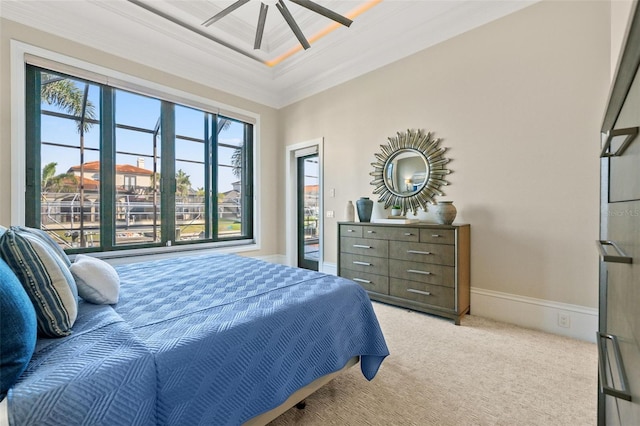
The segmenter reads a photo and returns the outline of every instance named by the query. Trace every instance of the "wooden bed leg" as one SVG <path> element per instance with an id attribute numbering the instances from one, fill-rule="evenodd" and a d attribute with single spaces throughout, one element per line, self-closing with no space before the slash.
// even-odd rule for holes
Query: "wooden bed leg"
<path id="1" fill-rule="evenodd" d="M 305 409 L 306 405 L 306 400 L 302 400 L 296 404 L 296 408 L 300 410 L 301 410 Z"/>

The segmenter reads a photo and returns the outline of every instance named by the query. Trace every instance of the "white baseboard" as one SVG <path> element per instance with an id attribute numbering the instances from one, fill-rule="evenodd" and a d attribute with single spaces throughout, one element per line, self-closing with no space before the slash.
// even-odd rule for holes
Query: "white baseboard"
<path id="1" fill-rule="evenodd" d="M 333 275 L 337 275 L 337 265 L 336 263 L 332 263 L 324 262 L 322 266 L 322 272 L 328 274 Z"/>
<path id="2" fill-rule="evenodd" d="M 471 310 L 472 314 L 547 332 L 561 335 L 595 343 L 595 338 L 598 327 L 598 309 L 546 300 L 533 298 L 500 292 L 476 288 L 471 288 Z M 560 326 L 560 316 L 567 318 L 566 327 Z"/>
<path id="3" fill-rule="evenodd" d="M 595 334 L 598 329 L 598 309 L 546 300 L 533 298 L 477 288 L 471 288 L 471 314 L 476 315 L 526 327 L 595 343 Z M 323 267 L 323 272 L 337 276 L 337 264 L 324 262 Z M 568 327 L 560 327 L 560 314 L 568 319 Z"/>
<path id="4" fill-rule="evenodd" d="M 285 265 L 287 264 L 287 260 L 286 255 L 275 254 L 277 255 L 258 256 L 254 256 L 255 258 L 269 262 L 279 264 Z"/>

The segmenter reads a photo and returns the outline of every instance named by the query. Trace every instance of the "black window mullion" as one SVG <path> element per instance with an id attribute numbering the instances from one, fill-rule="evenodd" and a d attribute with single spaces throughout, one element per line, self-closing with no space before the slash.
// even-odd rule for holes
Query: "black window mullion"
<path id="1" fill-rule="evenodd" d="M 204 166 L 204 188 L 205 192 L 204 211 L 204 238 L 176 241 L 177 232 L 176 165 L 176 105 L 168 101 L 161 101 L 160 122 L 154 130 L 135 126 L 116 123 L 116 93 L 119 89 L 60 73 L 60 80 L 69 77 L 77 87 L 85 83 L 100 89 L 100 117 L 88 119 L 92 124 L 99 124 L 99 147 L 92 146 L 83 148 L 98 155 L 100 166 L 100 179 L 98 199 L 99 212 L 100 246 L 64 248 L 72 253 L 123 250 L 171 245 L 175 242 L 188 244 L 253 239 L 253 220 L 255 216 L 253 201 L 253 125 L 232 119 L 236 127 L 231 128 L 229 134 L 237 138 L 238 122 L 243 124 L 244 140 L 241 147 L 235 143 L 223 144 L 224 153 L 230 148 L 240 148 L 242 152 L 240 183 L 242 233 L 220 236 L 219 229 L 218 194 L 221 189 L 218 181 L 221 167 L 226 171 L 227 164 L 219 165 L 220 116 L 204 110 L 204 140 L 190 136 L 179 138 L 205 143 L 204 158 L 180 160 Z M 77 148 L 73 143 L 62 143 L 53 136 L 51 141 L 42 141 L 42 132 L 56 131 L 42 117 L 47 115 L 65 123 L 69 120 L 77 121 L 76 117 L 58 110 L 42 108 L 42 80 L 48 73 L 59 74 L 55 71 L 49 71 L 26 65 L 25 105 L 26 111 L 26 166 L 25 223 L 29 226 L 47 228 L 42 224 L 44 206 L 42 188 L 42 163 L 49 155 L 67 155 L 63 150 Z M 120 241 L 118 215 L 118 174 L 116 162 L 120 156 L 137 156 L 154 158 L 153 183 L 158 175 L 160 194 L 159 201 L 154 188 L 154 205 L 160 217 L 157 223 L 154 215 L 154 238 L 145 235 L 146 241 Z M 117 150 L 118 127 L 130 131 L 158 135 L 154 142 L 154 155 L 137 153 L 135 147 L 125 153 Z M 53 157 L 55 161 L 63 163 L 67 167 L 67 161 Z M 55 146 L 57 151 L 51 154 L 49 148 Z M 49 228 L 49 232 L 59 232 L 58 228 Z M 156 157 L 156 147 L 160 153 Z M 47 150 L 41 151 L 46 144 Z"/>
<path id="2" fill-rule="evenodd" d="M 32 66 L 26 66 L 25 102 L 26 106 L 26 150 L 25 154 L 26 158 L 25 177 L 26 182 L 25 195 L 25 225 L 31 227 L 40 228 L 41 226 L 41 152 L 41 74 L 39 70 Z"/>
<path id="3" fill-rule="evenodd" d="M 161 240 L 163 244 L 168 245 L 176 241 L 176 182 L 175 151 L 175 105 L 166 101 L 162 101 L 161 110 L 161 180 L 162 184 L 161 189 Z"/>
<path id="4" fill-rule="evenodd" d="M 204 230 L 206 239 L 211 239 L 212 219 L 212 213 L 216 207 L 213 203 L 213 198 L 209 195 L 212 194 L 211 187 L 211 170 L 212 166 L 211 159 L 212 121 L 212 114 L 208 113 L 204 113 L 204 132 L 205 136 L 204 141 L 205 163 L 204 194 L 203 198 L 205 211 L 204 216 Z"/>
<path id="5" fill-rule="evenodd" d="M 212 232 L 211 236 L 216 242 L 219 238 L 219 215 L 218 196 L 219 192 L 218 179 L 218 137 L 220 129 L 218 123 L 219 116 L 216 114 L 212 114 L 212 123 L 210 149 L 211 150 L 210 163 L 211 176 L 210 179 L 212 183 L 211 201 L 212 209 Z"/>
<path id="6" fill-rule="evenodd" d="M 244 237 L 249 237 L 253 236 L 253 126 L 249 124 L 244 124 L 244 131 L 243 160 L 241 173 L 242 181 L 242 226 Z"/>
<path id="7" fill-rule="evenodd" d="M 100 190 L 100 213 L 101 245 L 103 250 L 112 250 L 115 244 L 116 216 L 115 187 L 116 183 L 115 166 L 115 92 L 112 88 L 105 86 L 101 86 L 101 115 L 100 119 L 101 123 L 100 152 L 100 177 L 101 181 Z"/>

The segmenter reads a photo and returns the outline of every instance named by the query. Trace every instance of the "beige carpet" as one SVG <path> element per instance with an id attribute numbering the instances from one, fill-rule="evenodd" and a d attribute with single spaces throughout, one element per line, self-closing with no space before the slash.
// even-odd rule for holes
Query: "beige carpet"
<path id="1" fill-rule="evenodd" d="M 522 328 L 471 315 L 463 318 L 461 326 L 454 326 L 452 321 L 374 302 L 375 308 L 391 354 L 383 363 L 375 379 L 369 382 L 361 375 L 358 364 L 307 399 L 307 406 L 304 410 L 292 409 L 272 422 L 270 426 L 293 425 L 515 425 L 539 425 L 568 426 L 596 424 L 597 377 L 597 349 L 593 344 Z"/>

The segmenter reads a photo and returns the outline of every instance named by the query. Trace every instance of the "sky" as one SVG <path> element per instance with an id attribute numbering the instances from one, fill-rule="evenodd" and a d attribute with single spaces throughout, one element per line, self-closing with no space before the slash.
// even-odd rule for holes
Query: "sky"
<path id="1" fill-rule="evenodd" d="M 69 168 L 80 164 L 80 137 L 76 121 L 46 115 L 42 115 L 41 130 L 42 142 L 71 145 L 77 148 L 42 145 L 42 166 L 52 162 L 57 162 L 56 174 L 65 173 Z M 161 101 L 121 90 L 116 90 L 116 123 L 148 129 L 154 129 L 160 115 Z M 115 156 L 117 165 L 129 164 L 136 166 L 138 158 L 144 158 L 144 169 L 153 170 L 153 134 L 124 129 L 116 129 L 116 151 L 122 151 Z M 201 161 L 204 157 L 204 144 L 178 138 L 176 145 L 176 171 L 181 169 L 189 176 L 194 190 L 204 186 L 204 165 L 181 160 Z M 176 117 L 176 135 L 204 139 L 204 112 L 183 106 L 177 105 L 175 109 Z M 85 163 L 99 160 L 99 124 L 94 124 L 85 134 Z M 219 134 L 219 143 L 242 146 L 244 132 L 242 124 L 232 121 L 230 127 Z M 232 182 L 239 180 L 232 172 L 231 167 L 220 167 L 218 192 L 225 192 L 232 189 Z M 94 106 L 95 117 L 100 117 L 99 86 L 89 85 L 88 99 Z M 231 164 L 232 148 L 219 147 L 218 162 L 222 164 Z M 41 107 L 43 111 L 65 112 L 59 108 L 43 101 Z M 76 82 L 77 86 L 84 91 L 84 83 Z M 161 172 L 158 160 L 157 170 Z"/>

